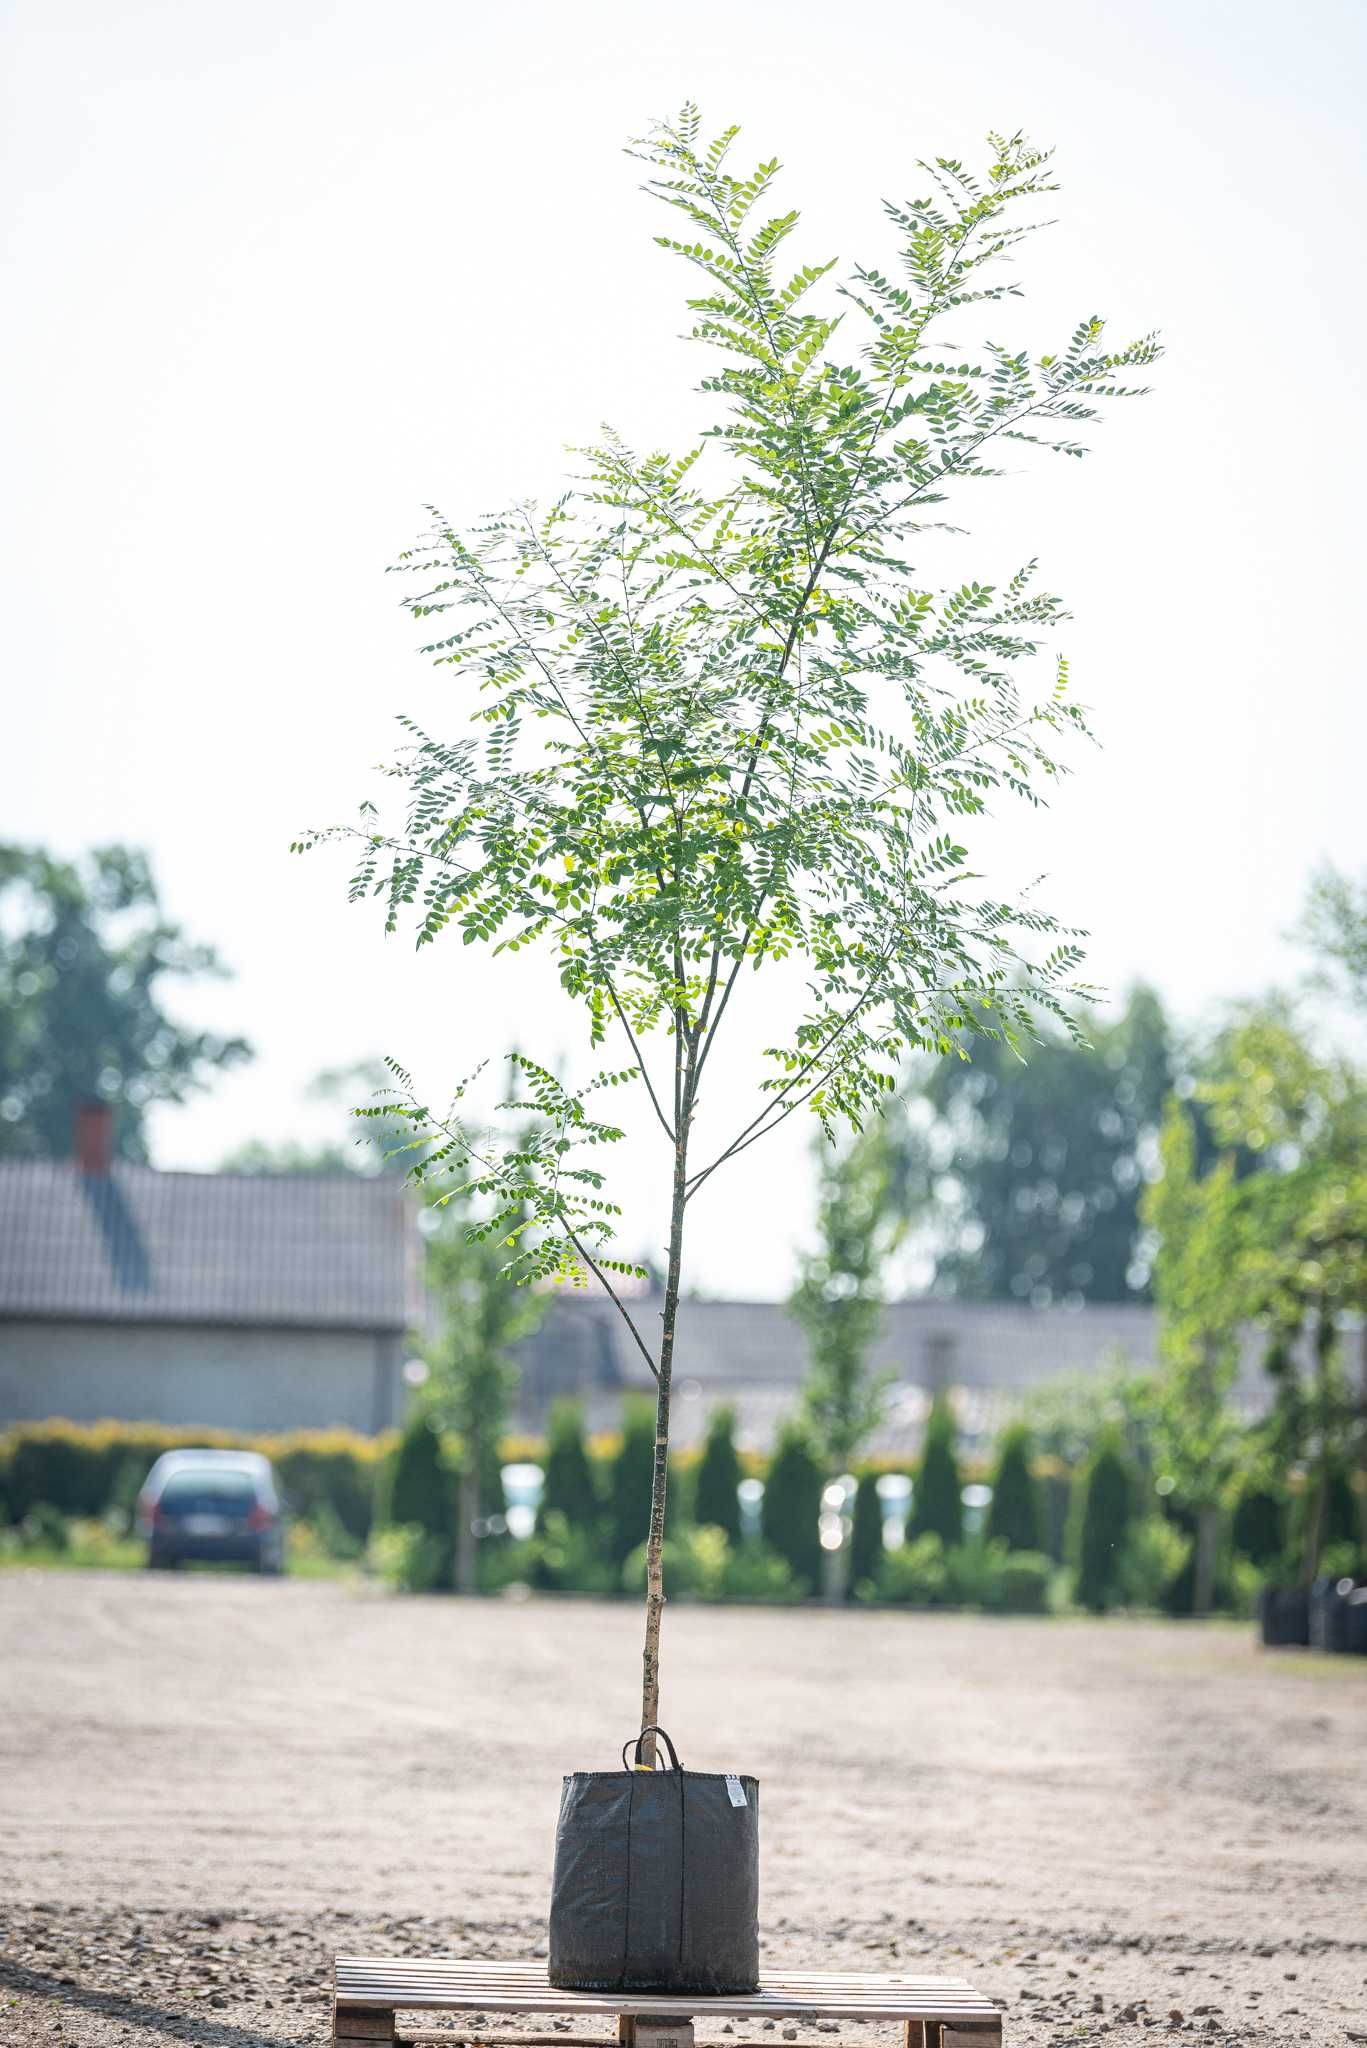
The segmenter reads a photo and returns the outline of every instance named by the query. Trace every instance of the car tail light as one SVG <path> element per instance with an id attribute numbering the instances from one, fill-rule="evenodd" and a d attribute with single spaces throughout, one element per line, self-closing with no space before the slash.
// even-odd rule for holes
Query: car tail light
<path id="1" fill-rule="evenodd" d="M 273 1517 L 270 1510 L 258 1503 L 250 1509 L 247 1518 L 247 1527 L 254 1532 L 260 1532 L 270 1527 L 273 1521 Z"/>

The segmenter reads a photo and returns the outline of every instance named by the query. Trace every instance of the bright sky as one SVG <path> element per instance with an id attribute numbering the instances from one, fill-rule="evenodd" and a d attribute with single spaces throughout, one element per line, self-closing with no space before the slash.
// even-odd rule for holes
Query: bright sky
<path id="1" fill-rule="evenodd" d="M 1020 880 L 1047 870 L 1046 902 L 1093 933 L 1093 976 L 1115 989 L 1148 976 L 1187 1020 L 1291 971 L 1282 936 L 1317 860 L 1361 866 L 1367 726 L 1358 667 L 1367 624 L 1361 563 L 1365 12 L 1353 1 L 1016 5 L 1004 0 L 639 5 L 241 0 L 227 11 L 170 0 L 12 0 L 5 13 L 7 630 L 0 835 L 70 850 L 116 837 L 150 848 L 170 911 L 221 949 L 237 978 L 182 1000 L 182 1011 L 252 1037 L 259 1059 L 197 1105 L 157 1116 L 158 1163 L 208 1167 L 241 1138 L 318 1135 L 321 1111 L 300 1098 L 317 1070 L 392 1051 L 436 1094 L 487 1051 L 572 1052 L 578 1027 L 543 980 L 453 945 L 414 952 L 346 899 L 338 856 L 288 857 L 296 829 L 351 816 L 404 711 L 449 732 L 464 718 L 449 680 L 420 663 L 387 566 L 436 500 L 456 520 L 562 481 L 566 446 L 609 420 L 645 444 L 686 444 L 702 355 L 680 348 L 686 274 L 650 242 L 661 225 L 617 144 L 688 95 L 788 166 L 780 197 L 805 209 L 804 257 L 886 258 L 878 199 L 917 190 L 916 156 L 977 156 L 987 128 L 1018 128 L 1058 146 L 1060 225 L 1033 246 L 1023 330 L 1007 307 L 1000 330 L 1042 347 L 1097 309 L 1119 337 L 1159 325 L 1170 349 L 1153 398 L 1114 417 L 1086 465 L 1021 466 L 954 568 L 987 581 L 1034 553 L 1075 614 L 1065 645 L 1101 736 L 1047 820 L 1015 817 L 993 856 Z M 793 1129 L 716 1178 L 694 1212 L 690 1278 L 713 1291 L 762 1296 L 785 1290 L 808 1209 L 807 1133 Z M 631 1250 L 662 1241 L 663 1160 L 620 1175 Z M 707 1106 L 718 1138 L 744 1114 L 746 1073 L 733 1069 Z"/>

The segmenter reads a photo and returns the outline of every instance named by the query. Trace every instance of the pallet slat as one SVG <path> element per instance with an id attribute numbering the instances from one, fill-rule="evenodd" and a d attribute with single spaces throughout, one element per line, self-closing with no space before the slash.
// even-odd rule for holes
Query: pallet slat
<path id="1" fill-rule="evenodd" d="M 573 2009 L 587 2010 L 586 1999 L 633 2002 L 638 1997 L 657 2004 L 684 1997 L 701 1997 L 706 2008 L 720 2012 L 723 2002 L 741 2011 L 773 2016 L 779 2005 L 792 2006 L 796 2011 L 820 2009 L 829 2002 L 896 2003 L 909 1999 L 926 2002 L 972 1995 L 967 1985 L 879 1987 L 862 1993 L 857 1987 L 794 1987 L 788 1995 L 773 1993 L 752 1995 L 744 2005 L 739 1995 L 691 1993 L 649 1995 L 623 1991 L 587 1992 L 547 1991 L 462 1982 L 438 1972 L 423 1973 L 427 1981 L 445 1985 L 453 1996 L 478 2005 L 482 2000 L 494 2009 L 503 2001 L 549 2000 Z M 369 1975 L 389 1981 L 409 1981 L 410 1972 L 399 1978 L 393 1972 L 347 1972 L 347 1981 Z"/>
<path id="2" fill-rule="evenodd" d="M 909 1987 L 901 1991 L 889 1988 L 862 1994 L 853 1989 L 819 1993 L 807 1990 L 795 1997 L 753 1996 L 743 2003 L 741 1997 L 698 1993 L 640 1994 L 621 1990 L 586 1993 L 506 1991 L 489 1987 L 459 1986 L 437 1973 L 351 1972 L 338 1979 L 341 1989 L 353 1983 L 405 1985 L 420 1982 L 440 1987 L 467 2009 L 478 2009 L 481 2002 L 492 2010 L 515 2010 L 538 1998 L 546 2002 L 546 2009 L 589 2010 L 591 2005 L 607 2005 L 624 2011 L 639 2004 L 646 2010 L 667 2006 L 676 2009 L 691 1999 L 699 1999 L 702 2009 L 720 2012 L 734 2007 L 739 2015 L 773 2016 L 780 2006 L 791 2006 L 794 2012 L 819 2011 L 829 2004 L 908 2005 L 920 2009 L 940 2004 L 985 2003 L 967 1987 Z"/>
<path id="3" fill-rule="evenodd" d="M 944 2022 L 956 2032 L 979 2033 L 1000 2031 L 1000 2012 L 959 1978 L 795 1972 L 763 1981 L 757 1994 L 638 1994 L 627 1991 L 575 1992 L 551 1988 L 542 1965 L 441 1957 L 415 1959 L 339 1956 L 336 1962 L 337 1995 L 346 2004 L 380 2010 L 398 2008 L 519 2013 L 628 2015 L 646 2018 L 708 2014 L 731 2017 L 829 2017 Z"/>
<path id="4" fill-rule="evenodd" d="M 509 1993 L 452 1986 L 445 1978 L 413 1972 L 401 1975 L 377 1972 L 349 1974 L 338 1980 L 341 1993 L 349 1999 L 353 1985 L 400 1989 L 421 1984 L 440 1990 L 463 2010 L 520 2011 L 528 2008 L 570 2012 L 608 2009 L 614 2011 L 680 2011 L 685 2004 L 730 2016 L 774 2017 L 782 2009 L 800 2017 L 805 2012 L 821 2013 L 831 2006 L 896 2008 L 918 2018 L 933 2010 L 983 2006 L 990 2003 L 967 1989 L 914 1989 L 903 1992 L 805 1994 L 800 1998 L 754 1997 L 744 2004 L 739 1997 L 686 1993 L 650 1995 L 627 1992 L 563 1993 Z"/>
<path id="5" fill-rule="evenodd" d="M 382 1969 L 404 1970 L 415 1967 L 441 1971 L 483 1984 L 497 1980 L 513 1982 L 531 1989 L 550 1989 L 544 1967 L 537 1964 L 476 1960 L 436 1956 L 398 1959 L 386 1956 L 345 1955 L 337 1958 L 339 1966 L 373 1965 Z M 964 1986 L 964 1978 L 903 1973 L 878 1974 L 855 1972 L 794 1972 L 762 1981 L 758 1995 L 785 1993 L 792 1989 L 820 1986 L 900 1989 L 904 1988 Z M 566 1992 L 567 1996 L 584 1995 Z"/>
<path id="6" fill-rule="evenodd" d="M 968 1991 L 910 1993 L 898 2000 L 886 1993 L 864 1999 L 823 1999 L 818 2003 L 777 1999 L 743 2007 L 737 1999 L 723 1999 L 699 1993 L 676 1993 L 650 2000 L 625 1991 L 581 1992 L 572 2004 L 566 1997 L 521 1998 L 489 1997 L 455 1991 L 440 1976 L 348 1976 L 338 1979 L 338 1988 L 348 2003 L 375 2003 L 374 1992 L 398 1994 L 421 1986 L 447 1999 L 455 2011 L 586 2013 L 630 2011 L 636 2018 L 685 2012 L 717 2013 L 729 2019 L 772 2019 L 782 2012 L 790 2019 L 801 2019 L 804 2012 L 827 2016 L 843 2010 L 853 2017 L 875 2010 L 898 2019 L 922 2019 L 962 2011 L 997 2011 L 993 2004 Z M 357 2001 L 357 1987 L 365 1984 L 366 2001 Z"/>
<path id="7" fill-rule="evenodd" d="M 438 1955 L 418 1958 L 396 1958 L 392 1956 L 367 1956 L 359 1954 L 341 1957 L 345 1961 L 376 1961 L 401 1967 L 412 1961 L 430 1962 L 443 1968 L 472 1976 L 488 1977 L 496 1974 L 516 1977 L 529 1983 L 545 1986 L 548 1980 L 545 1962 L 526 1962 L 497 1959 L 454 1957 Z M 907 1983 L 961 1981 L 957 1979 L 906 1972 L 808 1971 L 789 1970 L 781 1977 L 767 1977 L 762 1982 L 769 1986 L 824 1982 L 901 1985 Z"/>

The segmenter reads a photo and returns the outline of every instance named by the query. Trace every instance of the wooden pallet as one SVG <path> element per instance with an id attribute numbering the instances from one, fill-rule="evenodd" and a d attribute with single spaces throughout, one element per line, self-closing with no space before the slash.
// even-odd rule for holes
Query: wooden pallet
<path id="1" fill-rule="evenodd" d="M 809 2021 L 820 2018 L 901 2023 L 905 2048 L 1001 2048 L 1002 2020 L 998 2009 L 958 1977 L 795 1972 L 764 1978 L 755 1994 L 700 1996 L 565 1991 L 550 1987 L 543 1964 L 442 1957 L 420 1959 L 338 1956 L 336 1960 L 333 2041 L 351 2048 L 380 2043 L 473 2041 L 489 2048 L 516 2042 L 519 2048 L 602 2048 L 602 2038 L 561 2031 L 501 2036 L 487 2030 L 483 2015 L 496 2013 L 567 2018 L 613 2015 L 621 2048 L 693 2048 L 694 2020 L 700 2018 Z M 397 2034 L 396 2013 L 402 2011 L 481 2014 L 478 2028 Z M 727 2048 L 778 2048 L 772 2038 L 759 2045 L 737 2040 Z"/>

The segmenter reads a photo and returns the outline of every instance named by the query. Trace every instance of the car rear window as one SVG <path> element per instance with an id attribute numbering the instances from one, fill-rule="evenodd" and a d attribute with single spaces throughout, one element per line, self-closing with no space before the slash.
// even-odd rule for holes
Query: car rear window
<path id="1" fill-rule="evenodd" d="M 202 1470 L 180 1472 L 169 1477 L 161 1493 L 159 1504 L 163 1511 L 178 1514 L 216 1514 L 222 1516 L 245 1517 L 255 1503 L 257 1495 L 253 1480 L 244 1473 Z"/>

